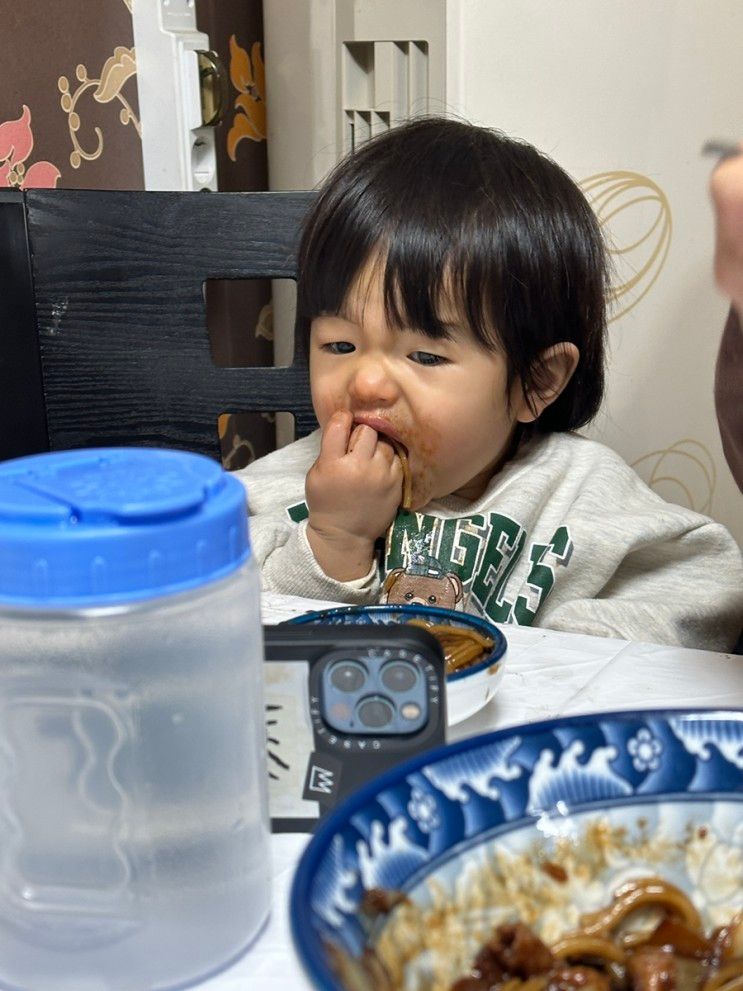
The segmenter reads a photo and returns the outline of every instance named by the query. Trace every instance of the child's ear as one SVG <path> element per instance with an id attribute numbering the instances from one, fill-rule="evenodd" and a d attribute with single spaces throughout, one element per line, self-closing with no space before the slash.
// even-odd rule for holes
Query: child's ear
<path id="1" fill-rule="evenodd" d="M 516 387 L 512 402 L 516 418 L 520 423 L 529 423 L 537 419 L 544 409 L 557 399 L 569 382 L 579 362 L 580 353 L 576 345 L 570 342 L 562 342 L 542 351 L 535 363 L 534 374 L 534 387 L 527 391 L 520 384 Z"/>

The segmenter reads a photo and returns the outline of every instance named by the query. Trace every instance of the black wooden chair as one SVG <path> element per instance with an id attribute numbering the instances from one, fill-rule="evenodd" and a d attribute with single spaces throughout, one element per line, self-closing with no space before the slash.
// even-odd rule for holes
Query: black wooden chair
<path id="1" fill-rule="evenodd" d="M 206 279 L 295 278 L 298 230 L 313 193 L 274 193 L 111 192 L 68 190 L 0 191 L 0 459 L 48 450 L 111 445 L 163 446 L 191 450 L 219 459 L 218 418 L 221 413 L 290 411 L 299 436 L 315 427 L 301 341 L 290 367 L 217 368 L 211 356 L 203 288 Z"/>

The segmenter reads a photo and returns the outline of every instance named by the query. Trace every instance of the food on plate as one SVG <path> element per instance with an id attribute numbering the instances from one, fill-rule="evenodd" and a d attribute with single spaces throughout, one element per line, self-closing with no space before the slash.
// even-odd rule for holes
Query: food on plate
<path id="1" fill-rule="evenodd" d="M 530 927 L 521 922 L 499 924 L 474 957 L 470 970 L 451 985 L 451 991 L 740 991 L 743 987 L 743 912 L 738 913 L 730 922 L 705 934 L 699 914 L 689 898 L 679 889 L 659 876 L 635 880 L 620 887 L 607 907 L 582 917 L 580 928 L 547 946 Z M 645 908 L 661 910 L 661 920 L 652 927 L 632 928 L 632 915 Z"/>
<path id="2" fill-rule="evenodd" d="M 659 876 L 631 880 L 617 889 L 608 905 L 582 916 L 579 927 L 548 945 L 522 920 L 497 924 L 472 958 L 469 970 L 448 985 L 448 991 L 741 991 L 743 987 L 743 911 L 736 913 L 730 921 L 705 933 L 701 917 L 689 897 L 677 887 Z M 368 947 L 357 961 L 336 954 L 336 969 L 348 987 L 372 991 L 402 991 L 403 985 L 393 979 L 376 947 Z M 375 889 L 368 892 L 360 909 L 370 922 L 411 903 L 402 892 Z M 418 980 L 411 985 L 417 991 L 441 987 L 437 981 L 428 985 Z"/>

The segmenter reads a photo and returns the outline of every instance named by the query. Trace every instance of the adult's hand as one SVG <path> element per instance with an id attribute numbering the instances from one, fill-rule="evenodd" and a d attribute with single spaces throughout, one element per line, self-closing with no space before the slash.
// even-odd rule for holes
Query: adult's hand
<path id="1" fill-rule="evenodd" d="M 743 314 L 743 141 L 740 154 L 727 157 L 713 171 L 710 181 L 710 192 L 715 215 L 716 234 L 715 247 L 715 278 L 720 289 L 729 297 L 739 314 Z"/>

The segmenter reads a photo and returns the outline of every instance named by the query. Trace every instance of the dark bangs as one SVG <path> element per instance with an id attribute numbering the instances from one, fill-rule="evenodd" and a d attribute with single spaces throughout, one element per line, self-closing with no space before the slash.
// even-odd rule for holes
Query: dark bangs
<path id="1" fill-rule="evenodd" d="M 478 338 L 488 348 L 496 343 L 482 308 L 486 300 L 486 269 L 491 247 L 474 223 L 481 180 L 466 149 L 457 141 L 436 141 L 436 135 L 419 134 L 418 153 L 411 157 L 405 148 L 381 147 L 392 133 L 365 145 L 356 155 L 342 162 L 328 178 L 307 222 L 299 254 L 298 321 L 306 333 L 313 318 L 324 313 L 338 314 L 362 269 L 378 260 L 382 267 L 386 314 L 391 327 L 418 329 L 435 339 L 448 336 L 447 322 L 465 320 Z M 423 127 L 431 121 L 425 120 L 396 129 L 394 135 Z"/>
<path id="2" fill-rule="evenodd" d="M 576 344 L 582 356 L 577 370 L 563 394 L 543 412 L 535 426 L 538 430 L 572 429 L 588 421 L 597 411 L 603 392 L 603 358 L 607 274 L 604 247 L 596 218 L 576 185 L 556 164 L 529 145 L 495 132 L 448 119 L 428 118 L 404 124 L 374 139 L 340 163 L 326 180 L 306 223 L 299 254 L 297 331 L 307 337 L 311 320 L 321 314 L 339 314 L 359 273 L 371 262 L 383 265 L 386 314 L 391 326 L 419 329 L 434 339 L 449 336 L 449 324 L 466 323 L 483 348 L 504 351 L 510 382 L 520 379 L 527 391 L 539 394 L 539 353 L 562 340 Z"/>

